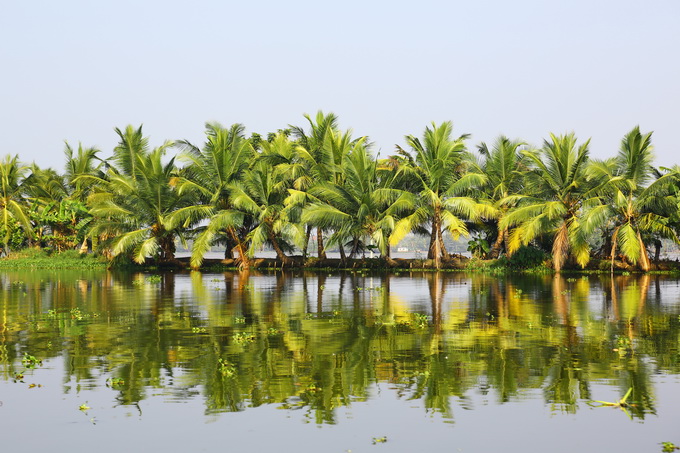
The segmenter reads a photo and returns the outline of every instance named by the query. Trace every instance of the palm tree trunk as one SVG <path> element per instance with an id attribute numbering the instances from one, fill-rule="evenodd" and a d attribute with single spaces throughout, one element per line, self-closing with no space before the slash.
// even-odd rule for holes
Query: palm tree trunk
<path id="1" fill-rule="evenodd" d="M 176 251 L 174 240 L 174 236 L 170 235 L 166 235 L 161 237 L 158 239 L 161 250 L 161 259 L 167 261 L 173 261 L 175 257 L 175 249 Z"/>
<path id="2" fill-rule="evenodd" d="M 226 242 L 224 255 L 224 259 L 233 259 L 233 249 L 235 245 L 232 239 L 228 237 L 227 236 Z"/>
<path id="3" fill-rule="evenodd" d="M 510 242 L 510 238 L 509 229 L 505 229 L 504 242 L 504 247 L 506 256 L 508 259 L 512 257 L 513 253 L 512 251 L 511 253 Z"/>
<path id="4" fill-rule="evenodd" d="M 239 269 L 246 271 L 250 269 L 250 260 L 247 254 L 247 252 L 243 243 L 238 236 L 234 228 L 230 227 L 227 231 L 233 241 L 236 245 L 235 247 L 238 253 L 239 257 L 237 261 L 238 263 Z"/>
<path id="5" fill-rule="evenodd" d="M 619 229 L 619 227 L 617 227 L 614 232 L 611 238 L 612 245 L 611 246 L 610 261 L 611 259 L 610 273 L 613 274 L 614 272 L 614 262 L 616 251 L 617 244 L 617 240 Z"/>
<path id="6" fill-rule="evenodd" d="M 344 247 L 341 241 L 338 244 L 340 256 L 341 263 L 344 265 L 345 264 L 347 259 L 344 248 Z"/>
<path id="7" fill-rule="evenodd" d="M 568 233 L 568 227 L 566 221 L 563 222 L 554 239 L 552 250 L 554 270 L 558 273 L 560 272 L 566 259 L 569 250 Z"/>
<path id="8" fill-rule="evenodd" d="M 435 268 L 438 269 L 441 267 L 441 259 L 442 251 L 441 246 L 443 245 L 443 241 L 441 241 L 441 229 L 440 208 L 435 206 L 435 210 L 432 221 L 432 232 L 429 252 L 428 253 L 428 259 L 434 259 L 435 264 Z"/>
<path id="9" fill-rule="evenodd" d="M 655 263 L 658 263 L 660 258 L 660 253 L 662 246 L 661 240 L 655 239 L 654 242 L 655 249 L 654 260 Z"/>
<path id="10" fill-rule="evenodd" d="M 310 236 L 311 238 L 312 227 L 311 225 L 307 225 L 305 233 L 305 238 L 303 252 L 303 259 L 307 259 L 308 255 L 308 251 Z"/>
<path id="11" fill-rule="evenodd" d="M 501 249 L 503 245 L 504 240 L 507 234 L 507 228 L 498 230 L 498 236 L 491 249 L 489 256 L 490 259 L 498 259 L 500 255 Z"/>
<path id="12" fill-rule="evenodd" d="M 442 232 L 440 227 L 439 236 L 440 248 L 441 252 L 441 256 L 444 261 L 448 261 L 449 256 L 446 248 L 444 243 L 443 234 L 443 230 Z"/>
<path id="13" fill-rule="evenodd" d="M 642 271 L 647 272 L 651 269 L 649 258 L 646 247 L 642 239 L 640 232 L 638 230 L 638 239 L 640 246 L 640 253 L 639 266 Z"/>
<path id="14" fill-rule="evenodd" d="M 431 233 L 429 247 L 428 245 L 428 250 L 427 259 L 434 259 L 435 255 L 435 251 L 436 233 L 435 228 L 433 222 Z"/>
<path id="15" fill-rule="evenodd" d="M 380 252 L 380 258 L 385 261 L 385 262 L 389 267 L 393 267 L 397 264 L 396 263 L 391 257 L 391 247 L 388 240 L 387 242 L 386 240 L 385 253 Z"/>
<path id="16" fill-rule="evenodd" d="M 317 227 L 317 255 L 319 259 L 327 259 L 327 257 L 324 249 L 323 238 L 323 233 L 321 228 Z"/>
<path id="17" fill-rule="evenodd" d="M 282 265 L 290 264 L 290 258 L 285 255 L 278 242 L 275 236 L 271 227 L 267 227 L 267 233 L 268 239 L 272 245 L 276 253 L 278 260 L 281 261 Z"/>
<path id="18" fill-rule="evenodd" d="M 350 254 L 350 258 L 355 258 L 357 253 L 358 253 L 359 242 L 359 238 L 355 236 L 353 239 L 352 249 L 351 250 Z"/>

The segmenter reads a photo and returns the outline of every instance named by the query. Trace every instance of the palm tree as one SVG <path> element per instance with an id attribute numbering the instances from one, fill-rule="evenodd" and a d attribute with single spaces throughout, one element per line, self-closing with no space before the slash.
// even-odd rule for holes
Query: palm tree
<path id="1" fill-rule="evenodd" d="M 307 206 L 302 217 L 303 222 L 334 231 L 329 241 L 341 244 L 348 240 L 352 241 L 351 257 L 359 251 L 362 238 L 368 238 L 377 245 L 382 257 L 389 257 L 389 236 L 393 230 L 396 222 L 395 217 L 407 194 L 400 190 L 380 185 L 378 165 L 361 141 L 354 146 L 345 162 L 343 171 L 344 179 L 341 183 L 324 182 L 311 187 L 309 191 L 316 201 Z"/>
<path id="2" fill-rule="evenodd" d="M 135 129 L 132 125 L 128 125 L 123 132 L 118 128 L 114 129 L 120 140 L 118 144 L 114 149 L 113 156 L 111 160 L 115 166 L 115 170 L 120 173 L 136 178 L 137 173 L 136 168 L 138 161 L 137 156 L 148 154 L 148 137 L 144 137 L 142 130 L 142 125 Z M 163 146 L 167 148 L 172 144 L 167 141 Z"/>
<path id="3" fill-rule="evenodd" d="M 288 195 L 290 180 L 281 168 L 272 168 L 266 160 L 256 159 L 251 167 L 245 171 L 241 180 L 230 186 L 231 194 L 230 199 L 235 209 L 244 216 L 251 216 L 255 223 L 253 228 L 248 235 L 250 242 L 249 252 L 251 256 L 266 243 L 270 244 L 274 249 L 278 258 L 283 265 L 291 264 L 291 259 L 285 253 L 285 249 L 290 249 L 289 240 L 300 242 L 302 235 L 296 225 L 290 222 L 284 202 Z M 261 143 L 263 154 L 273 154 L 285 152 L 280 149 L 294 146 L 284 134 L 277 134 L 271 142 L 266 141 Z M 279 148 L 277 151 L 271 148 Z"/>
<path id="4" fill-rule="evenodd" d="M 198 202 L 210 208 L 207 212 L 209 221 L 195 239 L 192 248 L 191 267 L 199 267 L 206 252 L 217 242 L 225 245 L 225 258 L 233 258 L 232 249 L 236 248 L 239 254 L 238 263 L 243 268 L 249 268 L 249 262 L 243 227 L 243 214 L 235 211 L 230 198 L 232 185 L 241 178 L 254 156 L 254 151 L 251 143 L 244 135 L 245 127 L 240 124 L 234 124 L 227 129 L 216 123 L 206 123 L 207 138 L 202 150 L 186 141 L 180 142 L 183 149 L 180 159 L 189 162 L 179 187 L 180 193 L 193 191 L 199 194 Z"/>
<path id="5" fill-rule="evenodd" d="M 586 177 L 589 149 L 589 140 L 577 147 L 575 133 L 559 136 L 550 133 L 550 140 L 545 140 L 542 148 L 537 151 L 524 151 L 534 168 L 526 175 L 531 178 L 526 184 L 536 188 L 537 196 L 512 196 L 510 200 L 518 202 L 518 206 L 507 213 L 500 221 L 499 228 L 516 227 L 510 235 L 509 252 L 513 253 L 522 245 L 526 245 L 543 234 L 553 235 L 552 247 L 553 263 L 556 272 L 560 271 L 569 253 L 574 255 L 579 265 L 585 266 L 589 260 L 589 246 L 580 224 L 579 218 L 584 208 L 597 202 L 597 198 L 590 198 L 590 187 Z"/>
<path id="6" fill-rule="evenodd" d="M 603 183 L 600 188 L 602 204 L 589 210 L 583 222 L 585 232 L 590 235 L 597 228 L 604 228 L 606 236 L 606 243 L 610 246 L 611 272 L 614 268 L 614 259 L 618 249 L 634 265 L 638 265 L 642 271 L 650 270 L 650 261 L 644 241 L 645 234 L 652 234 L 678 241 L 676 234 L 668 225 L 670 213 L 674 210 L 676 201 L 673 195 L 674 186 L 678 179 L 677 172 L 669 172 L 654 179 L 657 173 L 653 166 L 653 147 L 651 141 L 652 132 L 642 134 L 638 125 L 622 138 L 618 155 L 614 158 L 603 161 L 594 161 L 589 168 L 590 177 Z"/>
<path id="7" fill-rule="evenodd" d="M 164 261 L 174 261 L 175 239 L 178 235 L 182 237 L 183 230 L 201 218 L 208 208 L 196 205 L 188 194 L 180 194 L 174 187 L 178 179 L 173 157 L 165 165 L 162 160 L 166 150 L 166 145 L 147 153 L 135 153 L 131 158 L 135 162 L 128 162 L 132 174 L 118 173 L 113 168 L 109 170 L 106 180 L 100 181 L 103 185 L 103 190 L 90 195 L 91 213 L 98 219 L 90 234 L 107 237 L 106 243 L 114 255 L 118 255 L 131 253 L 135 262 L 143 263 L 148 255 Z"/>
<path id="8" fill-rule="evenodd" d="M 105 162 L 96 155 L 101 151 L 95 147 L 85 148 L 79 143 L 78 148 L 75 152 L 68 142 L 65 142 L 65 148 L 64 153 L 66 158 L 64 178 L 67 185 L 70 197 L 79 201 L 84 202 L 93 189 L 92 185 L 92 181 L 88 181 L 82 176 L 94 176 L 103 177 L 102 167 Z"/>
<path id="9" fill-rule="evenodd" d="M 390 240 L 391 244 L 397 244 L 408 232 L 415 231 L 429 223 L 431 229 L 428 259 L 434 259 L 436 269 L 441 266 L 441 260 L 447 256 L 442 234 L 445 228 L 455 237 L 469 234 L 465 223 L 466 219 L 474 220 L 488 210 L 474 201 L 471 197 L 461 196 L 474 187 L 480 186 L 487 180 L 484 175 L 466 172 L 467 165 L 465 141 L 468 135 L 452 138 L 453 126 L 452 122 L 445 122 L 438 126 L 432 122 L 432 128 L 426 127 L 422 142 L 416 137 L 410 135 L 405 138 L 411 149 L 410 153 L 398 147 L 399 156 L 394 158 L 402 176 L 401 183 L 413 193 L 409 201 L 411 214 L 398 221 Z"/>
<path id="10" fill-rule="evenodd" d="M 21 164 L 15 154 L 14 158 L 7 154 L 4 159 L 0 162 L 0 217 L 2 220 L 1 229 L 4 252 L 5 256 L 10 254 L 10 243 L 13 233 L 18 228 L 22 228 L 25 234 L 30 237 L 32 234 L 32 226 L 28 214 L 28 210 L 27 201 L 24 195 L 26 187 L 25 180 L 29 167 Z"/>
<path id="11" fill-rule="evenodd" d="M 526 192 L 524 175 L 528 168 L 528 159 L 522 151 L 526 144 L 518 140 L 512 140 L 504 136 L 499 136 L 490 149 L 485 142 L 479 145 L 478 150 L 484 159 L 482 163 L 478 164 L 476 170 L 487 177 L 487 181 L 482 190 L 482 201 L 487 203 L 495 210 L 494 215 L 487 219 L 496 229 L 496 238 L 489 252 L 489 258 L 494 259 L 499 257 L 503 244 L 508 238 L 508 228 L 500 228 L 498 221 L 513 205 L 512 201 L 509 197 L 513 195 L 518 195 Z"/>
<path id="12" fill-rule="evenodd" d="M 310 129 L 308 133 L 301 127 L 291 125 L 291 130 L 298 143 L 298 154 L 307 167 L 307 175 L 301 178 L 295 186 L 297 190 L 305 191 L 315 182 L 337 182 L 338 174 L 341 168 L 337 163 L 342 160 L 342 152 L 348 151 L 347 142 L 339 143 L 337 139 L 338 127 L 338 118 L 334 113 L 325 114 L 321 111 L 318 111 L 314 120 L 307 114 L 303 115 L 309 123 Z M 317 255 L 321 260 L 326 258 L 323 242 L 323 233 L 321 228 L 317 228 Z M 304 244 L 305 250 L 308 244 Z"/>

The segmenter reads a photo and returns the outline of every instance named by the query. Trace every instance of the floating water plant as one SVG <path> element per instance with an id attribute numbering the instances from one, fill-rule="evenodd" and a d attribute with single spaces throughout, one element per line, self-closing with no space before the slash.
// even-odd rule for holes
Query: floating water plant
<path id="1" fill-rule="evenodd" d="M 676 450 L 680 450 L 680 446 L 675 445 L 673 442 L 661 442 L 662 448 L 662 452 L 669 452 L 667 453 L 673 452 Z"/>
<path id="2" fill-rule="evenodd" d="M 120 378 L 108 378 L 105 384 L 109 387 L 119 387 L 125 384 L 125 383 L 124 379 Z"/>
<path id="3" fill-rule="evenodd" d="M 42 365 L 42 361 L 38 359 L 34 356 L 27 354 L 29 353 L 24 353 L 24 356 L 22 360 L 22 364 L 28 369 L 33 369 L 37 365 Z"/>
<path id="4" fill-rule="evenodd" d="M 243 332 L 239 333 L 237 333 L 233 334 L 232 338 L 235 342 L 243 344 L 244 343 L 254 342 L 256 337 L 254 335 Z"/>
<path id="5" fill-rule="evenodd" d="M 614 407 L 619 408 L 625 413 L 632 419 L 630 414 L 627 409 L 635 405 L 627 402 L 627 400 L 633 391 L 632 386 L 621 399 L 616 402 L 612 402 L 597 400 L 592 401 L 587 403 L 593 407 Z"/>
<path id="6" fill-rule="evenodd" d="M 413 317 L 414 315 L 415 322 L 418 326 L 419 327 L 423 328 L 428 326 L 429 322 L 429 317 L 425 314 L 418 313 L 414 313 Z"/>
<path id="7" fill-rule="evenodd" d="M 372 439 L 372 443 L 374 444 L 385 443 L 387 442 L 387 437 L 385 436 L 381 436 L 383 437 L 375 437 Z"/>

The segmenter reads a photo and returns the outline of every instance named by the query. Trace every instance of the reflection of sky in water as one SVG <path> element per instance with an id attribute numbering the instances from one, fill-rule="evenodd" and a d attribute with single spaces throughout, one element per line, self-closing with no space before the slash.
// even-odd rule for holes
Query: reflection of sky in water
<path id="1" fill-rule="evenodd" d="M 678 440 L 677 422 L 679 399 L 677 388 L 680 382 L 677 377 L 657 376 L 654 382 L 659 403 L 657 415 L 643 422 L 631 421 L 617 408 L 582 408 L 577 416 L 553 410 L 542 402 L 540 389 L 525 391 L 520 400 L 498 405 L 493 394 L 471 394 L 466 401 L 455 404 L 453 418 L 449 420 L 425 410 L 421 400 L 408 400 L 400 396 L 394 386 L 385 383 L 372 386 L 370 400 L 337 409 L 337 424 L 317 426 L 300 411 L 282 411 L 267 405 L 239 412 L 205 416 L 201 397 L 178 401 L 163 396 L 162 392 L 139 403 L 139 407 L 112 405 L 113 389 L 74 391 L 64 394 L 58 382 L 29 390 L 24 386 L 0 384 L 3 400 L 0 416 L 4 449 L 15 452 L 32 451 L 57 451 L 114 453 L 125 451 L 262 451 L 307 452 L 331 451 L 374 452 L 378 449 L 393 452 L 492 452 L 556 452 L 561 453 L 611 451 L 624 452 L 659 451 L 661 440 Z M 599 397 L 612 399 L 618 397 L 609 386 L 594 386 L 594 393 Z M 387 436 L 386 444 L 372 445 L 372 438 Z M 85 402 L 92 408 L 85 413 L 77 409 Z"/>

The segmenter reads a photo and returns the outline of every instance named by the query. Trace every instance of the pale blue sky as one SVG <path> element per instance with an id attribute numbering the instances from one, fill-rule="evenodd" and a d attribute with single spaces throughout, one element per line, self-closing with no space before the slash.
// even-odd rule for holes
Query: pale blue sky
<path id="1" fill-rule="evenodd" d="M 680 164 L 680 0 L 462 1 L 295 1 L 149 1 L 39 0 L 30 2 L 0 1 L 0 154 L 18 154 L 23 161 L 63 169 L 63 141 L 101 147 L 106 158 L 117 141 L 113 128 L 142 124 L 154 147 L 171 138 L 203 143 L 204 122 L 244 123 L 249 132 L 265 133 L 304 121 L 302 115 L 321 109 L 339 114 L 342 128 L 352 127 L 356 135 L 369 135 L 382 155 L 389 155 L 406 134 L 420 135 L 428 123 L 452 120 L 457 133 L 471 133 L 470 147 L 503 133 L 539 145 L 549 132 L 562 133 L 573 130 L 582 141 L 591 136 L 591 156 L 615 156 L 621 136 L 638 123 L 644 131 L 653 130 L 658 165 Z"/>

